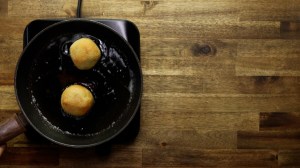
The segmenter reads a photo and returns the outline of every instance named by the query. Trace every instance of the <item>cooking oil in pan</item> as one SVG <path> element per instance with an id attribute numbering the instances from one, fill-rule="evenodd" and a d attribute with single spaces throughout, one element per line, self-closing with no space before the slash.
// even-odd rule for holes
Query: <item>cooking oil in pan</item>
<path id="1" fill-rule="evenodd" d="M 126 111 L 131 100 L 133 88 L 133 74 L 128 66 L 128 61 L 125 55 L 116 46 L 86 34 L 78 34 L 74 35 L 64 35 L 54 40 L 39 53 L 39 57 L 34 60 L 31 69 L 32 75 L 30 80 L 30 87 L 34 103 L 47 122 L 60 130 L 68 134 L 93 135 L 117 124 L 118 120 L 122 117 L 122 113 Z M 65 114 L 62 109 L 60 103 L 60 97 L 63 90 L 68 86 L 74 84 L 79 84 L 84 86 L 90 90 L 94 96 L 95 102 L 94 106 L 85 116 L 78 118 Z M 101 51 L 101 57 L 97 64 L 90 70 L 79 70 L 74 66 L 69 54 L 69 49 L 73 42 L 82 37 L 86 37 L 91 39 L 97 44 Z"/>

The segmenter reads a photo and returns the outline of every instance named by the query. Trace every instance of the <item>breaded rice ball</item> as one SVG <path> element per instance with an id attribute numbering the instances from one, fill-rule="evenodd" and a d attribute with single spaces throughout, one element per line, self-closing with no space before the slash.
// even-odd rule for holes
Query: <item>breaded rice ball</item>
<path id="1" fill-rule="evenodd" d="M 76 67 L 81 70 L 87 70 L 93 68 L 101 57 L 101 53 L 100 50 L 93 40 L 92 40 L 88 38 L 82 38 L 77 40 L 71 45 L 70 50 L 70 55 L 73 62 Z"/>
<path id="2" fill-rule="evenodd" d="M 83 115 L 87 114 L 92 107 L 94 103 L 94 98 L 91 92 L 86 87 L 79 85 L 75 84 L 66 88 L 63 92 L 61 96 L 61 105 L 65 113 L 77 117 L 85 116 Z"/>

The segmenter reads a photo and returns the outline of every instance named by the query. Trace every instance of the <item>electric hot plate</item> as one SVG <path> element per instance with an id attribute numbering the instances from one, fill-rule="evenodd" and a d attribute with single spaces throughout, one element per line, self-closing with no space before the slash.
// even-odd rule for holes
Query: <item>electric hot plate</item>
<path id="1" fill-rule="evenodd" d="M 140 60 L 140 37 L 139 32 L 136 26 L 132 22 L 125 20 L 98 19 L 90 19 L 99 22 L 113 29 L 126 40 L 127 40 L 132 47 L 136 53 Z M 134 118 L 131 122 L 120 134 L 110 141 L 106 143 L 98 147 L 109 146 L 108 144 L 119 143 L 128 143 L 132 141 L 137 135 L 139 131 L 140 127 L 140 108 L 139 108 Z M 35 35 L 45 28 L 53 24 L 64 20 L 60 19 L 43 19 L 41 20 L 35 20 L 28 24 L 24 30 L 23 43 L 23 47 L 25 47 Z M 32 142 L 39 143 L 45 143 L 50 142 L 36 132 L 33 128 L 29 127 L 25 134 Z"/>

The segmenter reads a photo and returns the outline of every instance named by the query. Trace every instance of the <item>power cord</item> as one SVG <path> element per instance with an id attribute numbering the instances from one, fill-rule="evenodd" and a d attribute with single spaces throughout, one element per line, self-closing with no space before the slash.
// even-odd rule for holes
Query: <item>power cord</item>
<path id="1" fill-rule="evenodd" d="M 82 0 L 78 0 L 77 11 L 76 17 L 79 18 L 81 18 L 81 10 Z"/>

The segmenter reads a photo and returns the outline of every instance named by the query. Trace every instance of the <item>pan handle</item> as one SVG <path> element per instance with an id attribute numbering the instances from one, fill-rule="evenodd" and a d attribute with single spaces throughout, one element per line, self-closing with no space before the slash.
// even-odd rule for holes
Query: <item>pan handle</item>
<path id="1" fill-rule="evenodd" d="M 12 117 L 1 123 L 0 124 L 0 144 L 4 144 L 5 143 L 9 140 L 24 132 L 25 132 L 26 128 L 27 122 L 25 118 L 22 113 L 16 113 L 18 114 L 14 114 Z"/>

